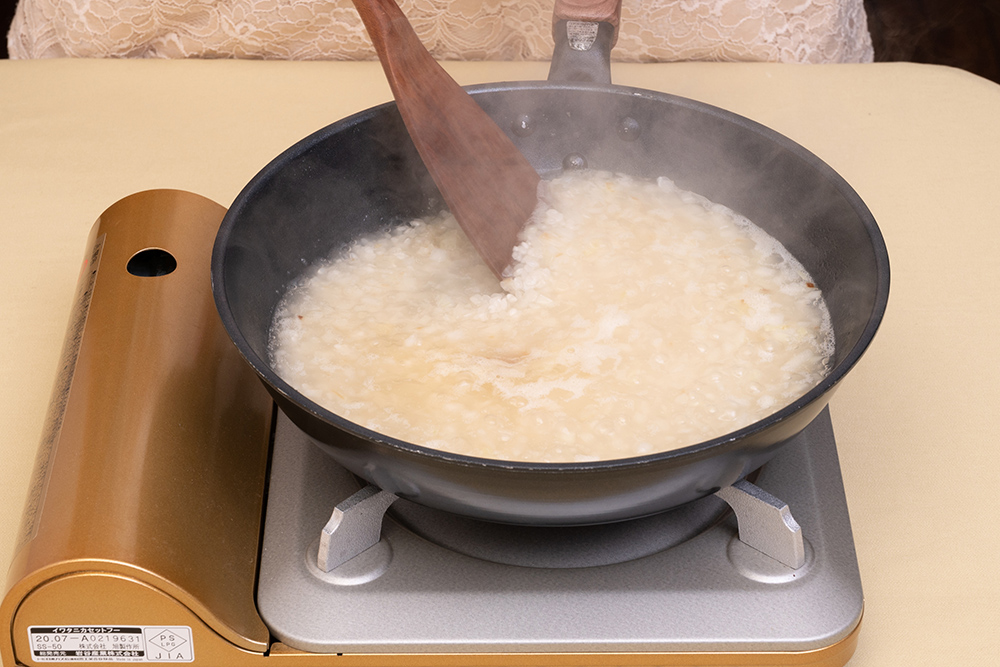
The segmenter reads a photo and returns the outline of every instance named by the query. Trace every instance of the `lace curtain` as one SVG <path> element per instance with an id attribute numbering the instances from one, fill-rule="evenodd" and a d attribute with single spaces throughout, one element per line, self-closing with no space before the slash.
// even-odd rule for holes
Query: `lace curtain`
<path id="1" fill-rule="evenodd" d="M 368 60 L 376 56 L 350 0 L 20 0 L 8 37 L 10 58 L 87 57 L 235 58 Z M 621 34 L 612 56 L 619 61 L 648 62 L 691 60 L 793 62 L 801 63 L 871 62 L 874 56 L 862 0 L 623 0 Z M 442 60 L 549 60 L 552 50 L 551 25 L 552 0 L 398 0 L 401 7 L 432 54 Z"/>

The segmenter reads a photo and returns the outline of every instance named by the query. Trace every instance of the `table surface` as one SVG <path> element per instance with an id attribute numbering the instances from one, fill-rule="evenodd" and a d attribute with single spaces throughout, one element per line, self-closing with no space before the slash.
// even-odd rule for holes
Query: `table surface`
<path id="1" fill-rule="evenodd" d="M 616 83 L 666 91 L 714 104 L 768 125 L 813 151 L 847 179 L 867 203 L 883 231 L 893 267 L 889 311 L 871 349 L 839 389 L 831 405 L 866 598 L 865 618 L 852 667 L 995 664 L 1000 648 L 1000 532 L 996 529 L 994 489 L 1000 487 L 1000 448 L 994 444 L 998 426 L 1000 296 L 1000 86 L 955 69 L 911 64 L 819 65 L 681 63 L 614 66 Z M 5 239 L 0 322 L 0 567 L 9 563 L 88 232 L 97 216 L 122 196 L 153 188 L 184 188 L 229 206 L 243 185 L 270 159 L 303 136 L 335 120 L 391 98 L 377 63 L 206 61 L 0 61 L 0 225 Z M 446 66 L 461 83 L 545 78 L 545 63 L 455 63 Z"/>

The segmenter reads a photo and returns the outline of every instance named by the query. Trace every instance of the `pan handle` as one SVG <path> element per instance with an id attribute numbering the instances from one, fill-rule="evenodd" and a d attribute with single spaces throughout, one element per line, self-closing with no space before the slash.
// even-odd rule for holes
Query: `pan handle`
<path id="1" fill-rule="evenodd" d="M 553 13 L 553 34 L 555 46 L 548 78 L 550 82 L 576 82 L 611 83 L 610 66 L 610 53 L 617 39 L 621 10 L 621 0 L 556 0 Z"/>

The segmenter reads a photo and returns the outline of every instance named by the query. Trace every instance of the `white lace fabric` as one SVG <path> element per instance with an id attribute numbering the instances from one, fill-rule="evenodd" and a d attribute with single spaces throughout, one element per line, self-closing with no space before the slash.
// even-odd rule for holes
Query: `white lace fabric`
<path id="1" fill-rule="evenodd" d="M 315 60 L 371 60 L 376 58 L 360 18 L 349 0 L 20 0 L 7 38 L 11 59 L 66 57 L 115 58 L 241 58 Z M 656 62 L 693 60 L 816 63 L 872 62 L 873 54 L 863 0 L 623 0 L 620 34 L 612 56 L 617 61 Z M 553 0 L 399 0 L 400 6 L 431 53 L 440 60 L 548 60 L 552 53 L 551 20 Z"/>

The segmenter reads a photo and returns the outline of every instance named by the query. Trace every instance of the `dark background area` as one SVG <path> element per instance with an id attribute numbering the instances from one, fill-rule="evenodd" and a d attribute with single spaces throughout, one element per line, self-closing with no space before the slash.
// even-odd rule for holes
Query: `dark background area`
<path id="1" fill-rule="evenodd" d="M 950 65 L 967 70 L 1000 83 L 1000 0 L 864 0 L 875 52 L 875 61 L 906 61 Z M 17 0 L 0 0 L 0 21 L 3 37 L 0 47 L 0 58 L 7 58 L 6 34 L 13 16 Z"/>
<path id="2" fill-rule="evenodd" d="M 876 61 L 903 61 L 949 65 L 967 70 L 1000 83 L 1000 0 L 865 0 L 869 26 L 872 37 Z"/>
<path id="3" fill-rule="evenodd" d="M 7 58 L 8 54 L 6 36 L 16 8 L 17 0 L 0 0 L 0 26 L 2 26 L 2 45 L 0 45 L 0 58 Z"/>

